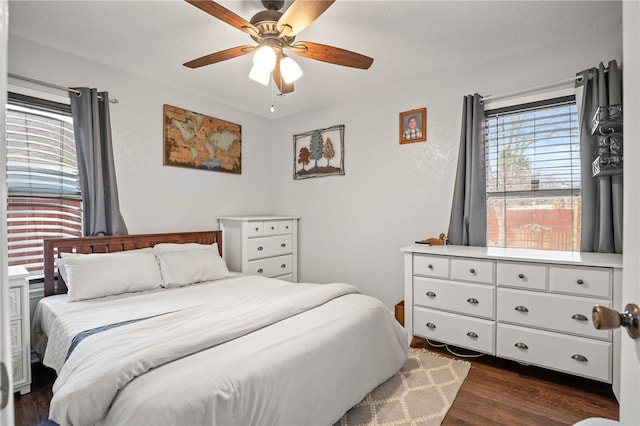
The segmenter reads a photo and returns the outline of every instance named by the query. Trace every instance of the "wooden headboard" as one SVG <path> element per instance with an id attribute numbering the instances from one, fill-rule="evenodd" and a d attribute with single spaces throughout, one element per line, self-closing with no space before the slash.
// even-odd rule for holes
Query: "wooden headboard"
<path id="1" fill-rule="evenodd" d="M 189 243 L 212 244 L 217 242 L 220 255 L 222 255 L 222 231 L 214 231 L 190 232 L 150 234 L 126 235 L 98 236 L 71 238 L 53 238 L 44 240 L 44 284 L 45 296 L 67 293 L 67 287 L 62 278 L 58 276 L 55 266 L 55 259 L 60 258 L 60 253 L 69 252 L 90 254 L 91 253 L 110 253 L 142 248 L 152 247 L 159 243 Z"/>

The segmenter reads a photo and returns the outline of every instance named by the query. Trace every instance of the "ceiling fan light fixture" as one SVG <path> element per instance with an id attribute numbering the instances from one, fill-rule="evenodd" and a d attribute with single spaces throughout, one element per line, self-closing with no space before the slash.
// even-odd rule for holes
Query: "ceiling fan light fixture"
<path id="1" fill-rule="evenodd" d="M 283 50 L 290 49 L 298 56 L 337 65 L 366 70 L 373 64 L 373 58 L 337 47 L 306 41 L 295 42 L 296 36 L 316 20 L 333 4 L 336 0 L 261 0 L 266 9 L 257 13 L 248 21 L 213 0 L 184 0 L 211 16 L 220 20 L 248 35 L 257 45 L 242 45 L 212 53 L 182 64 L 189 68 L 197 68 L 254 53 L 253 60 L 254 65 L 249 74 L 250 78 L 264 85 L 272 81 L 283 95 L 294 91 L 293 83 L 303 75 L 302 71 L 296 62 L 284 55 Z M 289 3 L 285 11 L 280 11 L 285 3 Z"/>
<path id="2" fill-rule="evenodd" d="M 271 74 L 269 71 L 264 70 L 259 67 L 255 65 L 250 69 L 249 78 L 263 85 L 267 85 L 269 83 Z"/>
<path id="3" fill-rule="evenodd" d="M 267 45 L 264 45 L 257 49 L 254 55 L 253 60 L 254 67 L 260 68 L 262 70 L 267 72 L 271 72 L 274 68 L 277 60 L 276 53 L 272 47 Z"/>
<path id="4" fill-rule="evenodd" d="M 280 69 L 283 80 L 288 84 L 292 83 L 299 79 L 302 76 L 303 72 L 298 64 L 291 58 L 285 55 L 284 55 L 280 62 Z"/>

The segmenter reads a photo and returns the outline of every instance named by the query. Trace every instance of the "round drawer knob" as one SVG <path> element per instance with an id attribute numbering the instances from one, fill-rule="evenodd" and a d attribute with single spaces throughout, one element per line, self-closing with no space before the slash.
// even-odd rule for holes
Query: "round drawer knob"
<path id="1" fill-rule="evenodd" d="M 428 269 L 433 270 L 434 268 L 432 264 L 429 264 L 428 267 Z"/>
<path id="2" fill-rule="evenodd" d="M 516 311 L 524 313 L 529 312 L 528 308 L 524 306 L 520 305 L 514 308 Z"/>
<path id="3" fill-rule="evenodd" d="M 473 332 L 470 332 L 466 333 L 467 336 L 473 339 L 477 339 L 479 337 L 477 333 Z"/>
<path id="4" fill-rule="evenodd" d="M 588 359 L 582 355 L 578 354 L 575 354 L 571 356 L 571 358 L 577 361 L 582 362 L 588 362 Z"/>
<path id="5" fill-rule="evenodd" d="M 275 230 L 275 227 L 271 226 L 271 230 Z"/>
<path id="6" fill-rule="evenodd" d="M 257 271 L 258 273 L 262 273 L 263 271 L 262 267 L 261 269 L 260 267 Z"/>
<path id="7" fill-rule="evenodd" d="M 264 249 L 262 248 L 264 247 L 261 246 L 257 247 L 258 252 L 259 251 L 262 251 Z"/>
<path id="8" fill-rule="evenodd" d="M 425 325 L 431 330 L 435 330 L 436 329 L 436 325 L 430 322 Z"/>
<path id="9" fill-rule="evenodd" d="M 518 273 L 518 278 L 523 279 L 525 278 L 525 275 L 521 273 L 519 275 Z"/>
<path id="10" fill-rule="evenodd" d="M 436 297 L 436 294 L 434 292 L 430 291 L 426 293 L 426 296 L 434 298 Z"/>
<path id="11" fill-rule="evenodd" d="M 255 231 L 258 231 L 260 229 L 257 227 L 256 226 Z"/>
<path id="12" fill-rule="evenodd" d="M 583 285 L 584 283 L 585 282 L 581 279 L 578 279 L 576 282 L 578 283 L 576 284 Z"/>
<path id="13" fill-rule="evenodd" d="M 574 314 L 571 318 L 578 321 L 588 321 L 588 318 L 585 316 L 581 314 Z"/>
<path id="14" fill-rule="evenodd" d="M 468 297 L 467 302 L 473 305 L 476 305 L 480 302 L 477 299 L 473 298 L 469 298 Z"/>
<path id="15" fill-rule="evenodd" d="M 475 269 L 472 268 L 468 271 L 472 274 L 475 274 L 476 273 Z"/>
<path id="16" fill-rule="evenodd" d="M 281 245 L 282 248 L 285 248 L 286 246 L 285 242 L 284 244 L 283 242 Z"/>
<path id="17" fill-rule="evenodd" d="M 519 349 L 523 350 L 527 350 L 528 348 L 528 347 L 525 343 L 519 342 L 517 342 L 514 346 Z"/>
<path id="18" fill-rule="evenodd" d="M 282 269 L 286 268 L 286 264 L 281 264 L 281 268 L 284 268 Z"/>

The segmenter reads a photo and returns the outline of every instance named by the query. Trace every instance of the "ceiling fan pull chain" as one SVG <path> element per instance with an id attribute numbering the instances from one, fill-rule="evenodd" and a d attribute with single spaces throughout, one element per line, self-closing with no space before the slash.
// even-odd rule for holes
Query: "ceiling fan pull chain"
<path id="1" fill-rule="evenodd" d="M 271 101 L 270 112 L 273 113 L 275 112 L 274 99 L 274 93 L 275 91 L 273 78 L 272 78 L 270 83 L 270 89 Z"/>

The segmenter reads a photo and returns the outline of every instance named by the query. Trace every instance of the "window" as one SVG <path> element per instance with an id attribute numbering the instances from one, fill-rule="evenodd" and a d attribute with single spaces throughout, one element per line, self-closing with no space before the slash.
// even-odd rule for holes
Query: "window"
<path id="1" fill-rule="evenodd" d="M 581 189 L 580 184 L 579 131 L 575 98 L 571 96 L 542 102 L 486 111 L 486 127 L 485 131 L 487 195 L 487 246 L 576 251 L 580 250 Z"/>
<path id="2" fill-rule="evenodd" d="M 43 274 L 43 237 L 73 237 L 82 235 L 82 208 L 72 120 L 69 106 L 26 96 L 9 93 L 6 114 L 6 143 L 8 200 L 7 211 L 8 255 L 10 265 L 25 265 L 33 278 L 41 278 Z"/>

